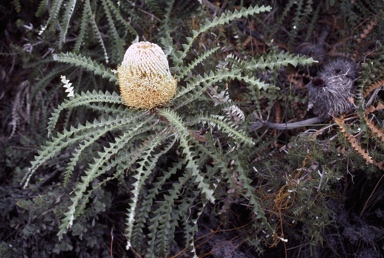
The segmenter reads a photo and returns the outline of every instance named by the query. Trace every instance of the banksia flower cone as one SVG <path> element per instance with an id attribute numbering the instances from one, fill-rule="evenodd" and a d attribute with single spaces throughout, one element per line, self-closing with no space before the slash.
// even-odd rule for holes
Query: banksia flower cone
<path id="1" fill-rule="evenodd" d="M 131 45 L 126 51 L 123 62 L 118 68 L 118 79 L 120 90 L 124 102 L 128 107 L 151 109 L 155 107 L 163 105 L 171 100 L 174 96 L 176 94 L 177 82 L 172 76 L 169 69 L 169 65 L 166 56 L 162 50 L 158 45 L 148 42 L 139 42 Z"/>

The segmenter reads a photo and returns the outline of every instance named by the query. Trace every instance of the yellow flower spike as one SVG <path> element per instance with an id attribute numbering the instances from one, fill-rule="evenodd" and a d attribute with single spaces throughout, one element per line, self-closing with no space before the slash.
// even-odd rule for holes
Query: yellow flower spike
<path id="1" fill-rule="evenodd" d="M 176 93 L 177 86 L 177 82 L 172 76 L 169 69 L 169 65 L 166 56 L 160 47 L 154 43 L 146 42 L 139 42 L 131 45 L 125 53 L 123 62 L 117 69 L 118 73 L 117 73 L 120 90 L 122 98 L 127 106 L 135 108 L 140 108 L 151 109 L 158 106 L 161 106 L 170 101 Z"/>

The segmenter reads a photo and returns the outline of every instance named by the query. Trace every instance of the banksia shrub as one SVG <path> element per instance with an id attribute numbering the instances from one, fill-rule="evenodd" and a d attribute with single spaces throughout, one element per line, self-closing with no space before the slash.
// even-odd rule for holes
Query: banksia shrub
<path id="1" fill-rule="evenodd" d="M 130 107 L 135 108 L 140 108 L 151 109 L 157 106 L 161 106 L 170 101 L 175 95 L 177 86 L 177 82 L 172 76 L 169 69 L 169 65 L 166 56 L 160 47 L 154 43 L 146 42 L 139 42 L 131 45 L 126 51 L 122 65 L 118 69 L 118 80 L 121 94 L 125 104 Z"/>

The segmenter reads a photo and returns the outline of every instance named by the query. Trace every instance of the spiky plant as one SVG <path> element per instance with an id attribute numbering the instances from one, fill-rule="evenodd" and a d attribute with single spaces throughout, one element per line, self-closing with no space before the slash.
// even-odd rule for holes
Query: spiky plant
<path id="1" fill-rule="evenodd" d="M 196 254 L 194 236 L 198 229 L 197 222 L 208 202 L 214 203 L 223 197 L 224 189 L 230 188 L 245 199 L 253 213 L 252 223 L 265 238 L 273 236 L 275 232 L 270 226 L 248 174 L 248 155 L 255 142 L 246 132 L 244 113 L 237 104 L 227 97 L 225 83 L 235 80 L 243 82 L 251 92 L 277 90 L 275 86 L 258 79 L 255 73 L 251 74 L 248 69 L 273 70 L 282 66 L 313 63 L 314 59 L 273 51 L 265 56 L 244 60 L 244 66 L 229 65 L 228 61 L 221 63 L 220 69 L 213 68 L 218 64 L 217 46 L 196 55 L 196 40 L 203 35 L 209 35 L 210 29 L 228 24 L 235 20 L 271 10 L 269 6 L 253 6 L 224 13 L 219 17 L 204 22 L 186 38 L 181 50 L 172 41 L 171 35 L 166 32 L 169 20 L 165 20 L 163 35 L 159 40 L 173 65 L 170 70 L 178 82 L 177 94 L 173 97 L 176 83 L 165 66 L 153 67 L 158 63 L 145 60 L 139 66 L 140 74 L 136 73 L 138 68 L 133 66 L 131 54 L 118 69 L 119 80 L 113 70 L 81 54 L 69 53 L 54 54 L 54 60 L 83 68 L 107 80 L 113 85 L 119 82 L 123 98 L 128 97 L 132 100 L 125 100 L 116 92 L 89 91 L 79 93 L 67 99 L 53 112 L 48 125 L 49 138 L 37 155 L 23 181 L 24 188 L 29 186 L 34 171 L 63 151 L 70 151 L 70 157 L 64 173 L 64 186 L 70 186 L 72 181 L 76 181 L 71 193 L 71 204 L 63 215 L 58 235 L 61 239 L 90 205 L 89 201 L 96 190 L 110 180 L 127 178 L 129 193 L 129 207 L 126 213 L 126 228 L 124 234 L 127 240 L 126 247 L 138 253 L 161 257 L 169 255 L 176 240 L 175 235 L 178 228 L 182 229 L 184 247 Z M 98 113 L 98 118 L 56 132 L 55 129 L 62 113 L 83 105 L 91 114 Z M 159 86 L 160 90 L 170 86 L 172 92 L 166 94 L 166 99 L 153 102 L 147 100 L 153 95 L 159 94 L 154 89 Z M 82 161 L 91 153 L 93 159 L 83 168 Z M 205 74 L 195 67 L 204 66 Z M 149 42 L 145 47 L 157 48 Z M 69 81 L 65 80 L 66 89 L 70 88 Z M 125 84 L 129 85 L 129 90 L 125 91 Z M 159 77 L 158 71 L 166 73 Z M 73 172 L 79 173 L 78 180 Z"/>

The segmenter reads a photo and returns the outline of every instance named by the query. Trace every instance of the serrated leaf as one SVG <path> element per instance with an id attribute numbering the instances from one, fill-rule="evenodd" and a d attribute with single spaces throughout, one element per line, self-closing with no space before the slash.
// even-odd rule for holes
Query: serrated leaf
<path id="1" fill-rule="evenodd" d="M 53 59 L 56 61 L 75 65 L 76 66 L 83 68 L 94 73 L 95 74 L 102 76 L 102 78 L 108 79 L 111 82 L 117 83 L 117 78 L 115 74 L 108 68 L 107 69 L 104 65 L 92 60 L 88 57 L 85 57 L 79 54 L 68 52 L 68 53 L 53 54 Z"/>

